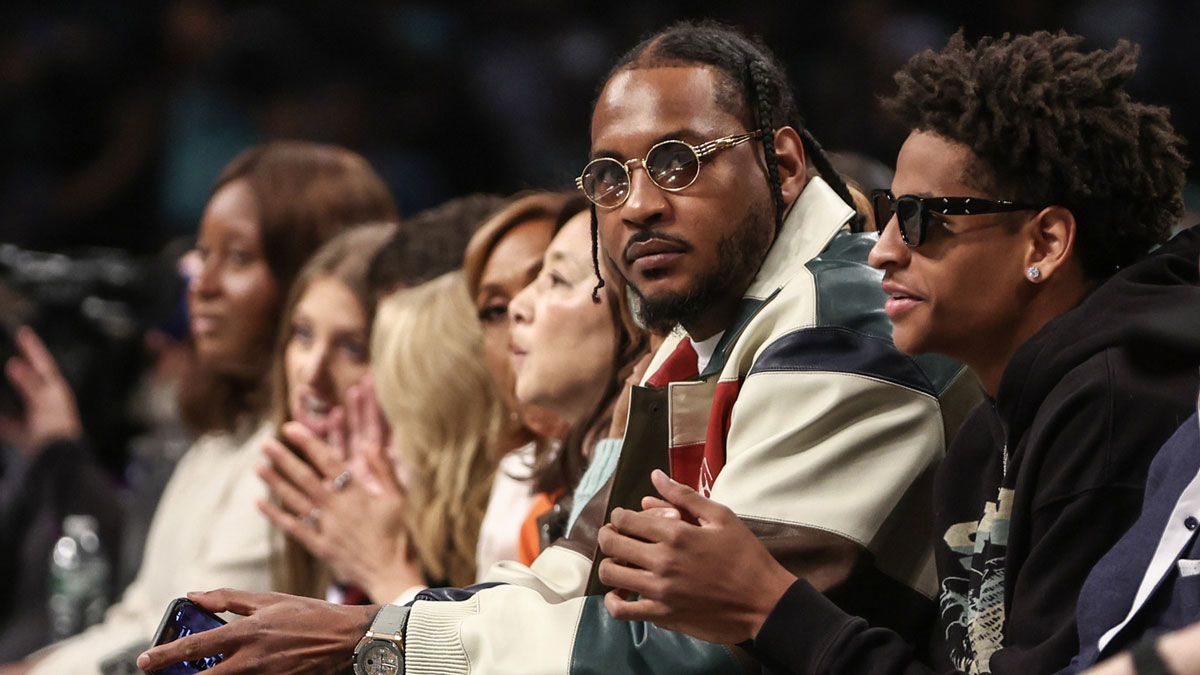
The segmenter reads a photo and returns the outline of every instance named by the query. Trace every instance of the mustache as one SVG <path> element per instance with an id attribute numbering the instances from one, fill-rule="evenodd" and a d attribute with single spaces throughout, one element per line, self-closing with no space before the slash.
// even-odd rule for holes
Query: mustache
<path id="1" fill-rule="evenodd" d="M 629 253 L 629 249 L 636 244 L 648 242 L 652 240 L 657 240 L 669 242 L 679 245 L 687 252 L 692 249 L 692 245 L 686 240 L 678 236 L 655 230 L 639 230 L 632 235 L 628 240 L 622 252 L 621 259 L 626 264 L 632 263 Z"/>

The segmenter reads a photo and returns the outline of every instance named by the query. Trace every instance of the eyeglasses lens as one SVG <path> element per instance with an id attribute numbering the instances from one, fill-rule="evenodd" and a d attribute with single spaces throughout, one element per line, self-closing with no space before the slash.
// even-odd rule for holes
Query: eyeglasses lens
<path id="1" fill-rule="evenodd" d="M 873 194 L 873 203 L 875 222 L 877 231 L 881 236 L 892 216 L 892 198 L 888 193 L 880 191 Z"/>
<path id="2" fill-rule="evenodd" d="M 680 141 L 668 141 L 655 146 L 646 157 L 646 168 L 654 183 L 663 189 L 676 190 L 686 188 L 696 180 L 699 168 L 699 160 L 691 147 Z"/>
<path id="3" fill-rule="evenodd" d="M 623 202 L 629 187 L 629 178 L 624 165 L 613 159 L 602 158 L 589 164 L 583 176 L 583 188 L 586 194 L 596 203 L 601 206 L 616 206 Z"/>
<path id="4" fill-rule="evenodd" d="M 900 226 L 902 237 L 908 245 L 913 246 L 919 245 L 923 240 L 924 218 L 923 210 L 919 201 L 902 197 L 896 200 L 896 211 Z"/>

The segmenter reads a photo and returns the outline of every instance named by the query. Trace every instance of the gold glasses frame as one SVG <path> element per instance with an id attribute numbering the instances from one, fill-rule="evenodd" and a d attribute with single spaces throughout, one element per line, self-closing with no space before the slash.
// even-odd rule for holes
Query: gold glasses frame
<path id="1" fill-rule="evenodd" d="M 615 208 L 621 206 L 628 199 L 632 177 L 632 170 L 639 165 L 645 170 L 652 183 L 664 191 L 678 192 L 691 186 L 699 177 L 704 158 L 721 150 L 733 147 L 750 140 L 760 138 L 762 134 L 761 130 L 729 135 L 693 146 L 687 142 L 675 139 L 664 140 L 651 147 L 644 158 L 633 158 L 625 162 L 609 157 L 596 158 L 589 162 L 575 181 L 576 187 L 595 205 L 602 208 Z M 665 186 L 658 182 L 653 172 L 647 168 L 647 161 L 656 149 L 668 144 L 680 144 L 688 148 L 696 158 L 697 166 L 695 173 L 685 185 L 677 186 Z M 585 186 L 585 180 L 592 169 L 599 165 L 609 163 L 619 166 L 625 174 L 624 193 L 615 203 L 601 203 L 604 198 L 623 184 L 618 184 L 603 194 L 598 196 L 591 193 Z"/>

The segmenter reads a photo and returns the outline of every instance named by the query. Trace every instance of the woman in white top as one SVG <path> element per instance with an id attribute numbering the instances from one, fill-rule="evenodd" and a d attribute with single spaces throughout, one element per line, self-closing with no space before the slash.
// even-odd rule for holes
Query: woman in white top
<path id="1" fill-rule="evenodd" d="M 162 496 L 152 522 L 138 575 L 100 624 L 5 668 L 5 673 L 31 672 L 43 675 L 101 673 L 101 663 L 128 653 L 129 663 L 149 641 L 169 601 L 191 589 L 230 586 L 265 590 L 271 588 L 269 523 L 254 506 L 263 489 L 253 470 L 263 440 L 272 434 L 264 419 L 268 398 L 266 376 L 285 290 L 306 258 L 327 238 L 353 224 L 395 219 L 395 206 L 381 179 L 360 156 L 340 148 L 307 143 L 283 142 L 257 146 L 236 157 L 219 175 L 202 219 L 195 252 L 186 260 L 190 277 L 188 300 L 194 364 L 181 386 L 181 413 L 201 437 L 180 461 Z"/>

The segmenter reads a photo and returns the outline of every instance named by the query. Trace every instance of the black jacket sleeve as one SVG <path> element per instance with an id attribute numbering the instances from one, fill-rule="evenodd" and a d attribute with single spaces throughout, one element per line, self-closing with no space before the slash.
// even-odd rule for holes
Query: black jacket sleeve
<path id="1" fill-rule="evenodd" d="M 1191 411 L 1179 401 L 1194 400 L 1194 393 L 1181 397 L 1180 391 L 1195 386 L 1184 379 L 1136 377 L 1122 354 L 1109 351 L 1070 373 L 1044 399 L 1013 463 L 1008 480 L 1017 500 L 1008 536 L 1003 644 L 989 656 L 988 670 L 998 675 L 1029 675 L 1058 672 L 1078 650 L 1075 614 L 1079 591 L 1090 570 L 1137 517 L 1149 463 L 1155 451 Z M 947 657 L 942 626 L 934 629 L 932 655 L 916 654 L 898 634 L 869 626 L 862 619 L 845 614 L 804 581 L 797 581 L 778 603 L 751 647 L 753 653 L 776 672 L 869 675 L 889 673 L 958 673 Z M 956 504 L 955 515 L 978 518 L 985 501 L 996 498 L 985 486 L 973 486 L 956 496 L 965 500 L 972 491 L 977 504 Z M 949 479 L 963 486 L 971 481 L 971 467 L 948 456 L 940 471 L 951 468 Z"/>
<path id="2" fill-rule="evenodd" d="M 748 650 L 773 673 L 795 675 L 814 673 L 869 675 L 888 673 L 911 675 L 930 674 L 937 672 L 921 661 L 909 643 L 898 634 L 886 629 L 870 627 L 864 619 L 845 613 L 803 579 L 795 582 L 780 600 Z"/>

